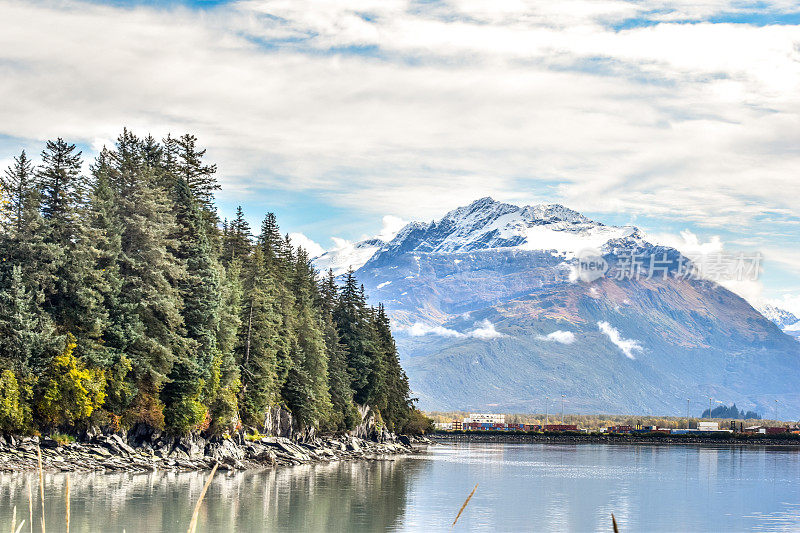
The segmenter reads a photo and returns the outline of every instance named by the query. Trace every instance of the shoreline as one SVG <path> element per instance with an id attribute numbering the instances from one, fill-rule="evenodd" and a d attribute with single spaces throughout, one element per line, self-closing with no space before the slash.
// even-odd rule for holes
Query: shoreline
<path id="1" fill-rule="evenodd" d="M 438 432 L 427 435 L 430 440 L 441 443 L 454 442 L 504 443 L 598 444 L 649 445 L 686 445 L 719 446 L 800 448 L 800 438 L 772 436 L 768 437 L 752 435 L 741 437 L 727 434 L 723 436 L 673 435 L 631 434 L 582 434 L 506 433 L 486 433 L 480 432 L 466 433 L 452 433 Z"/>
<path id="2" fill-rule="evenodd" d="M 284 437 L 262 436 L 252 440 L 241 435 L 235 437 L 206 440 L 198 436 L 162 439 L 157 443 L 133 445 L 117 434 L 96 436 L 86 442 L 59 443 L 48 437 L 0 437 L 0 473 L 15 473 L 36 471 L 38 467 L 37 447 L 41 449 L 42 467 L 45 472 L 113 473 L 184 472 L 210 470 L 217 463 L 219 471 L 239 471 L 257 468 L 301 465 L 346 460 L 375 460 L 390 456 L 418 453 L 429 441 L 423 438 L 400 436 L 378 442 L 350 436 L 321 436 L 302 443 Z"/>

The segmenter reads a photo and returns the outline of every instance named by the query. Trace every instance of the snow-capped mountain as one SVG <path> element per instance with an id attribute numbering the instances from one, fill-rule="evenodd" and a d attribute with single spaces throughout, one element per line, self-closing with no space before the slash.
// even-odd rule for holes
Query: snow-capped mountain
<path id="1" fill-rule="evenodd" d="M 800 341 L 800 318 L 789 311 L 770 304 L 765 304 L 758 307 L 759 312 L 765 317 L 777 325 L 785 333 L 796 338 Z"/>
<path id="2" fill-rule="evenodd" d="M 782 329 L 797 324 L 800 320 L 800 319 L 788 310 L 782 309 L 770 304 L 765 304 L 757 307 L 762 315 L 777 325 Z"/>
<path id="3" fill-rule="evenodd" d="M 355 250 L 315 262 L 318 269 L 331 264 L 352 266 L 373 301 L 384 303 L 395 325 L 397 342 L 413 388 L 422 408 L 521 411 L 543 411 L 545 397 L 565 394 L 573 412 L 685 413 L 686 398 L 721 398 L 757 409 L 772 404 L 778 397 L 789 412 L 800 414 L 800 398 L 794 392 L 800 370 L 800 345 L 738 296 L 712 282 L 678 277 L 671 267 L 665 276 L 629 280 L 608 275 L 589 283 L 573 277 L 579 251 L 597 249 L 612 272 L 630 252 L 650 258 L 682 259 L 677 250 L 649 244 L 635 227 L 603 225 L 561 205 L 516 206 L 484 198 L 445 214 L 439 221 L 408 223 L 390 242 L 357 242 Z"/>
<path id="4" fill-rule="evenodd" d="M 377 238 L 372 238 L 352 243 L 341 239 L 333 250 L 328 251 L 314 259 L 314 265 L 321 272 L 327 272 L 330 268 L 336 276 L 340 275 L 346 272 L 350 269 L 357 270 L 367 262 L 381 247 L 385 246 L 385 242 Z"/>
<path id="5" fill-rule="evenodd" d="M 385 253 L 397 252 L 452 253 L 456 254 L 488 249 L 542 250 L 565 254 L 574 254 L 586 249 L 598 249 L 610 241 L 629 238 L 640 239 L 639 230 L 630 226 L 608 226 L 590 220 L 577 212 L 557 204 L 545 204 L 523 207 L 495 201 L 487 197 L 449 212 L 439 220 L 428 223 L 411 222 L 386 246 Z"/>
<path id="6" fill-rule="evenodd" d="M 429 223 L 413 222 L 406 224 L 389 243 L 376 238 L 350 243 L 342 240 L 333 250 L 324 253 L 313 261 L 320 272 L 332 268 L 337 276 L 350 268 L 359 269 L 381 252 L 390 255 L 409 252 L 436 253 L 464 253 L 484 249 L 542 250 L 570 257 L 585 249 L 599 249 L 610 242 L 645 243 L 638 229 L 631 226 L 609 226 L 590 220 L 581 214 L 558 204 L 543 204 L 523 207 L 495 201 L 487 196 L 449 212 L 443 218 Z"/>

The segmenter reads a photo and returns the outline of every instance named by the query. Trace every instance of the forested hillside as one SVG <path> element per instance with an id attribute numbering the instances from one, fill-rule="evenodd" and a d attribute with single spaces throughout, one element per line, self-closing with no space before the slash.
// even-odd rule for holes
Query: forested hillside
<path id="1" fill-rule="evenodd" d="M 281 235 L 274 214 L 267 214 L 256 237 L 239 208 L 233 221 L 220 221 L 214 203 L 216 165 L 207 164 L 194 136 L 140 139 L 125 129 L 113 147 L 102 150 L 85 176 L 81 152 L 64 140 L 48 141 L 36 163 L 23 151 L 3 175 L 0 250 L 0 431 L 31 432 L 96 425 L 124 429 L 141 422 L 179 434 L 191 431 L 227 432 L 243 424 L 260 428 L 268 409 L 277 405 L 289 409 L 301 427 L 343 432 L 361 421 L 355 404 L 370 404 L 388 428 L 398 431 L 419 412 L 412 409 L 407 378 L 401 367 L 384 308 L 367 306 L 364 291 L 350 272 L 340 288 L 330 272 L 320 281 L 305 252 Z"/>

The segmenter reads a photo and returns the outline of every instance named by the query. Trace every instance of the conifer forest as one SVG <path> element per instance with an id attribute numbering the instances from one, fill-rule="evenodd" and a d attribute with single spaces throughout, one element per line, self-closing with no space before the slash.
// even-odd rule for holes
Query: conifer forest
<path id="1" fill-rule="evenodd" d="M 420 415 L 410 399 L 408 379 L 401 367 L 386 312 L 381 305 L 371 306 L 352 271 L 341 277 L 315 271 L 307 253 L 281 234 L 275 215 L 266 213 L 260 228 L 251 228 L 240 207 L 232 220 L 221 220 L 213 200 L 219 186 L 216 166 L 206 161 L 194 135 L 141 138 L 124 129 L 113 147 L 105 147 L 88 167 L 76 146 L 60 138 L 47 142 L 37 159 L 22 151 L 2 177 L 0 261 L 0 431 L 22 433 L 77 430 L 91 426 L 126 430 L 139 422 L 177 435 L 201 431 L 214 434 L 228 433 L 244 426 L 260 428 L 269 409 L 279 406 L 289 410 L 300 427 L 333 433 L 347 431 L 360 423 L 358 405 L 369 405 L 387 430 L 401 432 Z"/>

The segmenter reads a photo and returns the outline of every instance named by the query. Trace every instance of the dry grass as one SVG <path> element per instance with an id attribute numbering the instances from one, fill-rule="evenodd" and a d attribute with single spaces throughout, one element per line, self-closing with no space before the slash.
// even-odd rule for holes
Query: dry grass
<path id="1" fill-rule="evenodd" d="M 45 520 L 44 495 L 43 471 L 42 466 L 42 462 L 41 449 L 37 444 L 38 469 L 39 483 L 41 506 L 41 529 L 42 533 L 46 533 Z"/>
<path id="2" fill-rule="evenodd" d="M 68 473 L 66 476 L 65 501 L 66 499 L 66 533 L 69 533 L 70 527 L 70 477 Z"/>
<path id="3" fill-rule="evenodd" d="M 30 533 L 33 533 L 33 510 L 32 491 L 30 479 L 29 478 L 27 484 L 28 498 L 29 520 Z"/>
<path id="4" fill-rule="evenodd" d="M 451 526 L 451 528 L 455 526 L 459 518 L 468 504 L 475 492 L 478 486 L 477 482 L 476 484 L 472 491 L 467 498 L 461 507 L 456 517 Z"/>
<path id="5" fill-rule="evenodd" d="M 201 504 L 213 478 L 218 466 L 219 466 L 219 461 L 214 466 L 202 490 L 194 510 L 188 531 L 188 533 L 195 533 L 200 509 L 201 509 Z"/>

